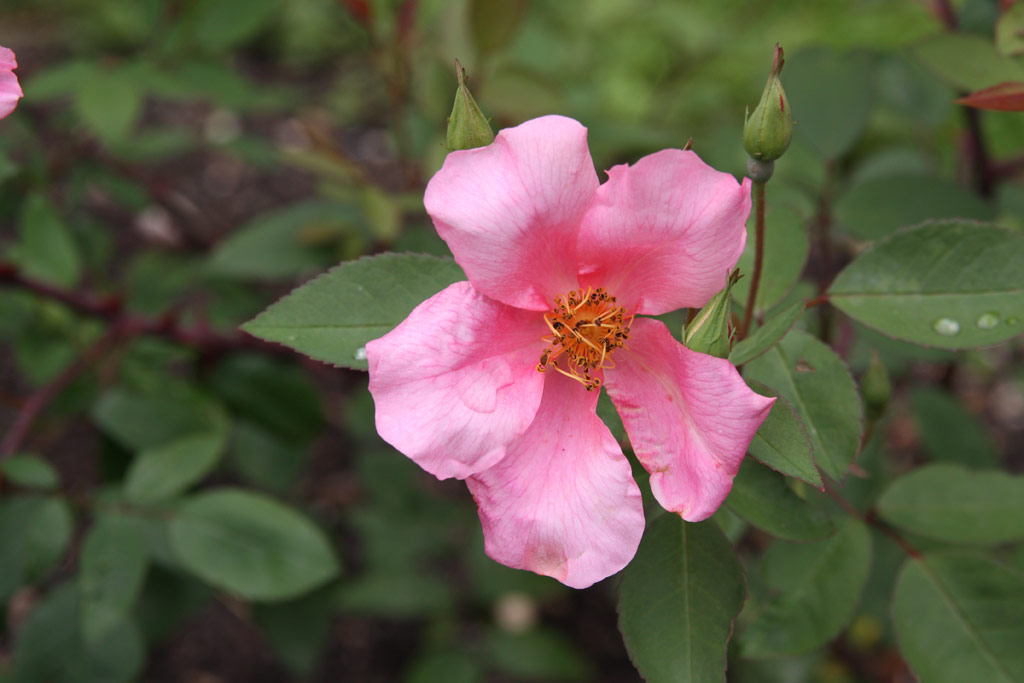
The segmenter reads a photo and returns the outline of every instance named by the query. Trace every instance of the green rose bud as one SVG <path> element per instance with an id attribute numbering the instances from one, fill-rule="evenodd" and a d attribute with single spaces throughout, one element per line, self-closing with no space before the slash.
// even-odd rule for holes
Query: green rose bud
<path id="1" fill-rule="evenodd" d="M 494 140 L 494 135 L 488 121 L 484 116 L 468 88 L 466 72 L 457 59 L 455 63 L 458 86 L 452 111 L 448 119 L 447 136 L 447 146 L 449 151 L 464 150 L 487 146 Z"/>
<path id="2" fill-rule="evenodd" d="M 731 321 L 731 289 L 739 278 L 738 269 L 729 276 L 726 287 L 715 295 L 684 329 L 684 344 L 692 350 L 708 354 L 720 358 L 727 358 L 731 349 L 730 325 Z"/>
<path id="3" fill-rule="evenodd" d="M 792 136 L 792 119 L 788 100 L 778 77 L 784 64 L 783 49 L 776 44 L 772 69 L 759 103 L 752 114 L 748 112 L 745 124 L 743 139 L 745 149 L 752 158 L 764 162 L 770 162 L 782 156 L 790 144 Z"/>

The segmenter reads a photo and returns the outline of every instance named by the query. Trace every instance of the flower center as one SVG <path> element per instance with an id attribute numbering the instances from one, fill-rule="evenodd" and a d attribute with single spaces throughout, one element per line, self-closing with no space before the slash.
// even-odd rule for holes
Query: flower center
<path id="1" fill-rule="evenodd" d="M 544 318 L 553 335 L 543 338 L 548 345 L 544 350 L 537 366 L 537 371 L 544 372 L 549 365 L 559 372 L 580 382 L 590 391 L 601 385 L 601 378 L 592 376 L 593 371 L 615 367 L 610 357 L 615 350 L 624 346 L 629 334 L 629 328 L 633 318 L 626 319 L 625 308 L 616 305 L 616 299 L 601 288 L 594 290 L 572 290 L 564 297 L 556 297 L 554 308 Z"/>

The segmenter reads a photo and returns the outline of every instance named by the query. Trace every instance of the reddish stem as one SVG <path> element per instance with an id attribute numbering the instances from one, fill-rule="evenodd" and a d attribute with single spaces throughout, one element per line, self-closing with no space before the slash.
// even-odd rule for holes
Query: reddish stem
<path id="1" fill-rule="evenodd" d="M 745 339 L 748 333 L 756 306 L 763 262 L 765 223 L 765 183 L 754 181 L 752 189 L 752 196 L 755 212 L 755 256 L 750 288 L 744 318 L 738 334 L 738 339 Z"/>

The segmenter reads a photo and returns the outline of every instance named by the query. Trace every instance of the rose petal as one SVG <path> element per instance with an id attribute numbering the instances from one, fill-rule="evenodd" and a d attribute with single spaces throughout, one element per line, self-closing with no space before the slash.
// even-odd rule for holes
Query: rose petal
<path id="1" fill-rule="evenodd" d="M 503 303 L 532 310 L 546 310 L 555 296 L 576 288 L 576 240 L 580 221 L 599 183 L 587 146 L 586 129 L 575 120 L 548 115 L 500 132 L 489 147 L 450 153 L 440 171 L 430 180 L 423 201 L 438 231 L 478 291 Z"/>
<path id="2" fill-rule="evenodd" d="M 655 315 L 685 307 L 701 307 L 724 286 L 728 275 L 740 257 L 746 240 L 745 222 L 751 207 L 749 179 L 740 184 L 731 175 L 713 170 L 690 151 L 664 150 L 640 159 L 634 166 L 620 165 L 609 170 L 609 180 L 600 187 L 580 229 L 581 285 L 608 289 L 631 312 Z"/>
<path id="3" fill-rule="evenodd" d="M 14 53 L 8 48 L 0 47 L 0 118 L 4 118 L 13 111 L 23 94 L 13 69 L 18 68 Z"/>
<path id="4" fill-rule="evenodd" d="M 620 415 L 638 459 L 651 474 L 650 483 L 654 496 L 665 509 L 679 514 L 688 521 L 700 521 L 713 514 L 731 490 L 732 482 L 753 436 L 766 417 L 775 399 L 764 397 L 750 390 L 729 361 L 689 350 L 673 338 L 663 323 L 649 319 L 636 319 L 632 326 L 626 349 L 617 351 L 613 358 L 617 367 L 606 372 L 606 388 Z"/>
<path id="5" fill-rule="evenodd" d="M 457 282 L 421 304 L 394 331 L 366 345 L 370 376 L 369 388 L 376 404 L 376 424 L 379 435 L 437 478 L 463 478 L 493 465 L 505 455 L 506 447 L 527 429 L 537 410 L 543 389 L 543 376 L 536 368 L 548 330 L 540 314 L 507 307 L 476 292 L 468 282 Z"/>
<path id="6" fill-rule="evenodd" d="M 645 526 L 640 492 L 632 477 L 630 466 L 606 426 L 594 413 L 599 392 L 587 392 L 581 384 L 549 370 L 538 415 L 522 438 L 510 447 L 508 455 L 495 466 L 466 480 L 478 506 L 488 556 L 503 564 L 550 576 L 573 588 L 584 588 L 621 570 L 634 556 Z"/>

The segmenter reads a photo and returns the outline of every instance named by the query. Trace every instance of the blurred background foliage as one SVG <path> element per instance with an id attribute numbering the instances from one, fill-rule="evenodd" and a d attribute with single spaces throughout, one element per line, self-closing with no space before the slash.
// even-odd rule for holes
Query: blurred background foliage
<path id="1" fill-rule="evenodd" d="M 1024 228 L 1024 190 L 1019 179 L 980 186 L 964 141 L 965 118 L 953 103 L 957 89 L 916 45 L 945 29 L 924 0 L 704 1 L 266 0 L 6 0 L 0 10 L 0 43 L 16 50 L 25 99 L 0 126 L 0 247 L 3 259 L 43 288 L 0 287 L 0 425 L 10 437 L 32 398 L 46 398 L 27 433 L 11 440 L 0 470 L 0 681 L 410 681 L 637 680 L 615 626 L 615 580 L 578 593 L 547 579 L 498 566 L 485 557 L 472 501 L 458 482 L 436 482 L 377 438 L 364 374 L 314 363 L 240 337 L 234 330 L 284 292 L 334 263 L 387 249 L 446 254 L 421 206 L 423 185 L 443 161 L 445 121 L 454 91 L 453 58 L 466 65 L 477 100 L 498 128 L 557 112 L 584 122 L 599 170 L 689 140 L 708 163 L 740 175 L 746 157 L 739 142 L 745 107 L 756 103 L 777 41 L 789 58 L 783 77 L 797 121 L 796 138 L 771 184 L 768 240 L 786 248 L 769 251 L 760 304 L 766 308 L 814 295 L 827 274 L 873 240 L 926 218 L 962 216 Z M 911 346 L 843 321 L 834 344 L 860 378 L 874 349 L 891 370 L 896 392 L 845 487 L 850 499 L 868 509 L 893 476 L 925 460 L 1024 470 L 1024 367 L 1019 340 L 993 349 L 959 354 Z M 734 681 L 911 681 L 895 648 L 886 612 L 901 552 L 877 533 L 868 582 L 841 637 L 806 654 L 776 660 L 744 659 L 738 644 L 728 671 Z M 717 516 L 748 565 L 749 601 L 738 626 L 740 637 L 798 557 L 727 510 Z M 1020 114 L 988 113 L 978 119 L 989 155 L 1009 159 L 1024 151 Z M 992 42 L 996 0 L 956 2 L 961 32 Z M 828 272 L 813 228 L 824 220 L 836 236 Z M 1024 569 L 1024 547 L 1010 547 L 1006 557 Z M 811 311 L 797 324 L 813 331 L 822 321 Z"/>

